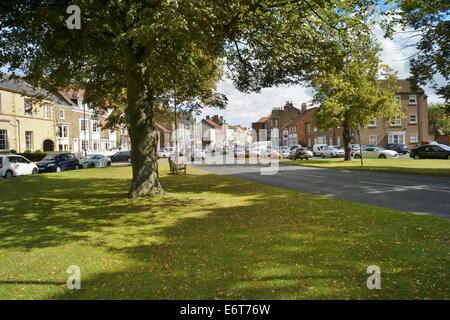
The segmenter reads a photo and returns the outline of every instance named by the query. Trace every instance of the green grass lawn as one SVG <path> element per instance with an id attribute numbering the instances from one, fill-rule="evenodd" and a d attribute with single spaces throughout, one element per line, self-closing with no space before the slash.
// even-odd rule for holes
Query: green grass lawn
<path id="1" fill-rule="evenodd" d="M 316 160 L 312 159 L 308 160 L 297 160 L 293 161 L 287 160 L 280 161 L 285 164 L 332 168 L 339 169 L 362 170 L 389 172 L 411 173 L 418 174 L 443 175 L 450 175 L 450 161 L 448 160 L 431 159 L 423 160 L 395 159 L 363 159 L 364 165 L 362 167 L 359 159 L 355 159 L 351 161 L 345 161 L 341 158 L 337 159 Z"/>
<path id="2" fill-rule="evenodd" d="M 129 167 L 84 170 L 0 180 L 0 299 L 83 299 L 93 298 L 186 299 L 366 299 L 416 299 L 450 299 L 449 254 L 450 221 L 441 218 L 420 216 L 342 200 L 335 200 L 262 185 L 229 177 L 221 177 L 190 169 L 188 175 L 168 176 L 166 162 L 162 162 L 160 179 L 168 194 L 152 199 L 128 200 L 126 196 L 131 172 Z M 382 273 L 382 290 L 368 290 L 366 285 L 368 265 L 379 265 Z M 81 290 L 66 289 L 67 269 L 71 264 L 81 267 Z"/>

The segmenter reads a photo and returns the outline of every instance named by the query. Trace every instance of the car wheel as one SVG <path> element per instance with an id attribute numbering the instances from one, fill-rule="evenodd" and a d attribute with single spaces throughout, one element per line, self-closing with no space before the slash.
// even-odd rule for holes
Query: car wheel
<path id="1" fill-rule="evenodd" d="M 111 166 L 111 162 L 109 161 L 108 161 L 106 166 L 109 167 Z"/>
<path id="2" fill-rule="evenodd" d="M 322 153 L 321 157 L 324 158 L 325 158 L 325 155 Z"/>
<path id="3" fill-rule="evenodd" d="M 131 163 L 131 158 L 128 158 L 127 161 L 129 163 Z"/>
<path id="4" fill-rule="evenodd" d="M 59 172 L 57 173 L 62 172 L 62 168 L 58 166 L 56 168 L 56 172 Z"/>
<path id="5" fill-rule="evenodd" d="M 380 156 L 379 154 L 379 159 L 386 159 L 386 155 L 381 154 Z"/>
<path id="6" fill-rule="evenodd" d="M 33 175 L 38 174 L 38 169 L 34 168 L 33 167 L 32 173 Z"/>
<path id="7" fill-rule="evenodd" d="M 95 164 L 93 163 L 89 163 L 88 168 L 95 168 Z"/>
<path id="8" fill-rule="evenodd" d="M 362 157 L 358 154 L 355 154 L 354 157 L 355 159 L 359 159 Z"/>
<path id="9" fill-rule="evenodd" d="M 13 172 L 9 170 L 7 171 L 6 172 L 4 176 L 4 178 L 8 179 L 13 177 Z"/>
<path id="10" fill-rule="evenodd" d="M 416 160 L 420 160 L 421 159 L 420 155 L 414 155 L 414 159 Z"/>

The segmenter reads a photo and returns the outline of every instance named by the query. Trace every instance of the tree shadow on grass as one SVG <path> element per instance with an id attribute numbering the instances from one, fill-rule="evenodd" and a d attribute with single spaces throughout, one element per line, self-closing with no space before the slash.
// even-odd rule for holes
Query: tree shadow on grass
<path id="1" fill-rule="evenodd" d="M 410 234 L 399 229 L 405 222 L 421 224 L 422 218 L 400 215 L 389 220 L 391 225 L 382 225 L 391 212 L 381 208 L 376 217 L 370 206 L 360 205 L 357 209 L 344 207 L 345 201 L 326 199 L 261 185 L 243 180 L 206 174 L 202 175 L 164 176 L 160 179 L 168 192 L 168 196 L 134 201 L 124 199 L 129 181 L 121 179 L 93 179 L 88 181 L 74 178 L 58 181 L 41 178 L 28 181 L 23 199 L 2 199 L 0 206 L 5 211 L 0 219 L 1 248 L 23 250 L 57 246 L 69 242 L 78 242 L 100 247 L 110 254 L 124 256 L 127 261 L 120 270 L 84 272 L 83 260 L 78 262 L 82 272 L 82 289 L 78 291 L 65 290 L 51 296 L 56 299 L 235 299 L 360 298 L 404 298 L 423 297 L 431 284 L 443 283 L 447 274 L 436 274 L 436 264 L 445 265 L 445 245 L 440 243 L 443 261 L 436 261 L 436 255 L 428 255 L 426 249 L 436 240 L 444 242 L 440 233 L 431 238 L 424 237 L 420 243 L 411 242 Z M 375 263 L 383 267 L 385 288 L 382 293 L 370 291 L 366 288 L 366 267 Z M 448 292 L 444 289 L 429 293 L 433 297 L 446 297 Z M 128 246 L 116 241 L 118 236 L 127 236 Z M 402 251 L 391 244 L 399 240 L 403 246 Z M 358 214 L 355 210 L 367 210 L 367 215 Z M 38 194 L 26 191 L 39 190 Z"/>

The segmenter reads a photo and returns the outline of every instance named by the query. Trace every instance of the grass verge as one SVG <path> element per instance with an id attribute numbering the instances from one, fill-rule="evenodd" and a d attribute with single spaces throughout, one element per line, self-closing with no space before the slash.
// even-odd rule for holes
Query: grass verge
<path id="1" fill-rule="evenodd" d="M 390 159 L 363 159 L 364 165 L 362 167 L 359 159 L 355 159 L 351 161 L 345 161 L 341 158 L 337 159 L 315 160 L 313 159 L 307 160 L 297 160 L 293 161 L 287 160 L 282 160 L 281 163 L 292 165 L 296 165 L 318 167 L 338 169 L 359 170 L 373 171 L 390 172 L 407 173 L 433 175 L 441 175 L 450 176 L 450 161 L 448 160 L 429 159 L 425 160 Z"/>
<path id="2" fill-rule="evenodd" d="M 131 200 L 126 198 L 131 171 L 129 167 L 94 169 L 24 177 L 0 181 L 0 243 L 0 299 L 300 299 L 449 299 L 449 245 L 450 221 L 440 218 L 419 216 L 347 201 L 330 199 L 262 185 L 234 178 L 212 175 L 190 168 L 188 175 L 168 176 L 166 162 L 161 165 L 161 181 L 168 194 L 154 198 Z M 366 268 L 371 265 L 379 265 L 382 273 L 382 290 L 368 290 L 366 286 Z M 67 267 L 74 264 L 81 268 L 81 290 L 67 290 Z"/>

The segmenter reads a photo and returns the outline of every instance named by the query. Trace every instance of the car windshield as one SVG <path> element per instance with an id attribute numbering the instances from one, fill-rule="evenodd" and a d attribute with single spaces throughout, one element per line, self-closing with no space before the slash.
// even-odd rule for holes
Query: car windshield
<path id="1" fill-rule="evenodd" d="M 442 144 L 437 145 L 439 146 L 446 151 L 450 151 L 450 147 Z"/>
<path id="2" fill-rule="evenodd" d="M 385 148 L 381 147 L 377 147 L 373 149 L 381 151 L 386 150 Z"/>

